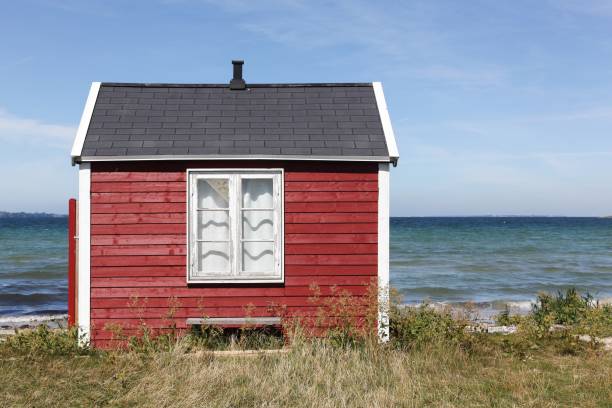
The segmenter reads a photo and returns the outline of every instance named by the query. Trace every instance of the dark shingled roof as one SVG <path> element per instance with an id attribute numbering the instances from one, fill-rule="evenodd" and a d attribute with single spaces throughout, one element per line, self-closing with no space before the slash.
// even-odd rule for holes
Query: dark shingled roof
<path id="1" fill-rule="evenodd" d="M 97 98 L 79 161 L 95 160 L 110 157 L 120 160 L 136 159 L 152 156 L 215 158 L 226 156 L 279 157 L 306 158 L 314 156 L 336 158 L 358 158 L 388 160 L 389 154 L 372 84 L 288 84 L 248 85 L 247 90 L 230 90 L 227 85 L 190 85 L 102 83 Z"/>

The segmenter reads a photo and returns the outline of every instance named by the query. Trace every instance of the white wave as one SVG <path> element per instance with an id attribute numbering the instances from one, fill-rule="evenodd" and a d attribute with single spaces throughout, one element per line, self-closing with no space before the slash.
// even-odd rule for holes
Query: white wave
<path id="1" fill-rule="evenodd" d="M 533 307 L 536 303 L 535 301 L 516 301 L 512 302 L 506 302 L 506 305 L 511 312 L 529 312 Z"/>
<path id="2" fill-rule="evenodd" d="M 14 325 L 23 324 L 34 325 L 32 324 L 51 322 L 49 321 L 63 320 L 67 319 L 67 314 L 57 314 L 53 315 L 40 315 L 18 316 L 0 316 L 0 325 Z"/>

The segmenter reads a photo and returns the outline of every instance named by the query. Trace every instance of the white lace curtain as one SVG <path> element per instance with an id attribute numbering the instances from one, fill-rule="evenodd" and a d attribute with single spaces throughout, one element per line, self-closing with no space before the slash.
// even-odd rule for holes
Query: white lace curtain
<path id="1" fill-rule="evenodd" d="M 241 212 L 242 232 L 241 264 L 243 273 L 274 274 L 274 217 L 273 184 L 272 178 L 265 179 L 242 179 L 242 208 Z"/>
<path id="2" fill-rule="evenodd" d="M 241 178 L 241 202 L 239 208 L 237 201 L 230 192 L 229 179 L 216 179 L 199 179 L 198 184 L 198 219 L 197 234 L 198 270 L 207 274 L 230 274 L 232 266 L 231 251 L 232 241 L 239 238 L 239 274 L 247 275 L 252 274 L 260 275 L 274 274 L 274 215 L 273 182 L 272 178 Z M 241 229 L 241 237 L 231 237 L 230 218 L 230 208 L 234 205 L 238 207 L 240 224 L 235 230 Z"/>

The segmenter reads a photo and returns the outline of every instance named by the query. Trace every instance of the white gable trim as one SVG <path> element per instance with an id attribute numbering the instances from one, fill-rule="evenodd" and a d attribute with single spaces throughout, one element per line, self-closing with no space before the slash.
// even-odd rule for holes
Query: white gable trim
<path id="1" fill-rule="evenodd" d="M 390 200 L 389 163 L 379 163 L 378 181 L 378 257 L 378 334 L 381 342 L 387 342 L 389 339 L 389 238 L 389 232 L 390 212 L 389 208 Z"/>
<path id="2" fill-rule="evenodd" d="M 88 345 L 90 341 L 90 290 L 91 286 L 90 275 L 90 223 L 91 219 L 90 212 L 91 169 L 91 163 L 84 163 L 79 165 L 78 224 L 78 273 L 77 277 L 78 297 L 78 301 L 77 308 L 79 340 L 81 345 Z"/>
<path id="3" fill-rule="evenodd" d="M 399 153 L 387 106 L 381 82 L 374 82 L 372 83 L 379 112 L 380 117 L 382 124 L 388 150 L 389 151 L 390 161 L 396 164 L 399 157 Z"/>
<path id="4" fill-rule="evenodd" d="M 99 82 L 92 82 L 89 93 L 77 132 L 71 152 L 71 156 L 74 164 L 74 159 L 80 156 L 82 151 L 85 139 L 90 123 L 94 108 L 98 95 L 101 83 Z"/>

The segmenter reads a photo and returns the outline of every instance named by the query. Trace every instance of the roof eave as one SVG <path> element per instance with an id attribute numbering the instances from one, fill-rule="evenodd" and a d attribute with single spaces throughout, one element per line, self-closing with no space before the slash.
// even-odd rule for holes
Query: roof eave
<path id="1" fill-rule="evenodd" d="M 398 160 L 388 156 L 324 156 L 302 155 L 200 155 L 136 155 L 132 156 L 83 156 L 73 157 L 73 163 L 96 162 L 115 162 L 138 161 L 188 161 L 211 160 L 215 161 L 224 160 L 249 160 L 294 161 L 327 161 L 374 162 L 389 162 L 393 163 Z"/>

